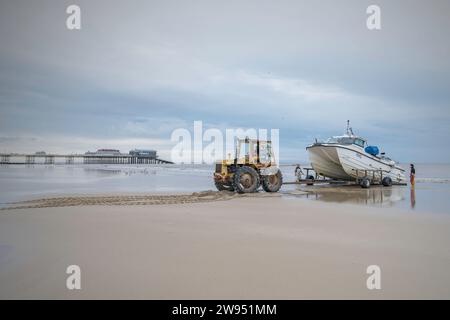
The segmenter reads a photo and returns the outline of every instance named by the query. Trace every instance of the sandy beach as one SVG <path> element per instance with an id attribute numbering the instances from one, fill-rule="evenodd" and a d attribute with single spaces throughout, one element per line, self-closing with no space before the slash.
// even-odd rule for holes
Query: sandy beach
<path id="1" fill-rule="evenodd" d="M 187 195 L 180 199 L 150 195 L 145 198 L 127 199 L 135 202 L 120 205 L 102 197 L 90 197 L 87 202 L 68 197 L 64 200 L 48 199 L 32 203 L 22 203 L 26 208 L 0 211 L 0 299 L 20 298 L 93 299 L 113 298 L 138 299 L 291 299 L 336 298 L 375 299 L 450 298 L 450 249 L 450 215 L 418 213 L 396 210 L 298 200 L 278 196 L 235 196 L 206 194 Z M 67 290 L 66 285 L 66 267 L 74 264 L 81 267 L 81 290 Z M 381 267 L 381 290 L 368 290 L 366 268 L 375 264 Z"/>

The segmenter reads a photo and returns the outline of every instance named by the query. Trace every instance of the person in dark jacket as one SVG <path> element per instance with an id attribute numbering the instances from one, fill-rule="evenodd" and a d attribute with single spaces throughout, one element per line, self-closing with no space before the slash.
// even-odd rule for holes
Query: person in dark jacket
<path id="1" fill-rule="evenodd" d="M 415 173 L 416 173 L 415 169 L 414 164 L 410 164 L 410 181 L 411 185 L 414 185 L 415 183 Z"/>

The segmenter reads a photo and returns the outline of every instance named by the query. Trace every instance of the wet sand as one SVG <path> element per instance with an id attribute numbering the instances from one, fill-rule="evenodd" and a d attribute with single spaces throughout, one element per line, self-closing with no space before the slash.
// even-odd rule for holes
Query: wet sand
<path id="1" fill-rule="evenodd" d="M 404 212 L 395 210 L 304 201 L 274 195 L 270 197 L 260 195 L 247 197 L 201 193 L 177 198 L 152 195 L 145 198 L 122 197 L 114 206 L 108 197 L 86 197 L 82 200 L 70 197 L 23 203 L 30 208 L 0 211 L 0 298 L 48 298 L 69 299 L 74 298 L 203 299 L 265 299 L 354 298 L 359 299 L 400 298 L 450 298 L 450 249 L 450 217 L 445 215 Z M 82 289 L 69 291 L 66 287 L 66 267 L 73 264 L 80 265 L 82 274 L 81 281 Z M 366 267 L 374 264 L 381 266 L 381 290 L 368 290 L 366 286 Z M 196 201 L 204 196 L 204 201 Z"/>
<path id="2" fill-rule="evenodd" d="M 176 194 L 124 195 L 100 195 L 90 196 L 86 195 L 76 196 L 64 196 L 36 199 L 11 203 L 1 208 L 0 210 L 29 209 L 38 208 L 70 207 L 77 206 L 87 206 L 97 205 L 120 206 L 147 205 L 177 204 L 194 203 L 229 200 L 238 197 L 257 197 L 264 196 L 263 192 L 251 195 L 245 194 L 238 194 L 233 192 L 223 191 L 219 192 L 215 191 L 204 191 L 202 192 L 195 192 L 191 194 Z"/>

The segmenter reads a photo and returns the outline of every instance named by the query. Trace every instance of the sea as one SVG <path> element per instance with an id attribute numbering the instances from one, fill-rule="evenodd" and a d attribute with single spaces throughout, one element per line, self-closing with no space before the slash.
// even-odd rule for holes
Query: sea
<path id="1" fill-rule="evenodd" d="M 210 165 L 94 165 L 76 164 L 67 165 L 63 164 L 47 165 L 40 164 L 32 165 L 19 165 L 9 164 L 0 166 L 0 207 L 10 206 L 11 203 L 42 198 L 72 195 L 138 194 L 147 193 L 186 193 L 210 190 L 216 190 L 212 178 L 214 167 Z M 387 187 L 373 186 L 369 189 L 363 189 L 357 186 L 342 187 L 293 185 L 284 185 L 281 190 L 281 195 L 287 199 L 297 199 L 301 201 L 315 201 L 333 203 L 344 203 L 357 205 L 362 207 L 367 206 L 386 208 L 395 208 L 426 213 L 441 213 L 450 214 L 450 164 L 416 164 L 416 181 L 415 186 L 397 186 Z M 281 165 L 284 182 L 295 181 L 295 165 Z M 402 166 L 408 170 L 407 165 Z"/>

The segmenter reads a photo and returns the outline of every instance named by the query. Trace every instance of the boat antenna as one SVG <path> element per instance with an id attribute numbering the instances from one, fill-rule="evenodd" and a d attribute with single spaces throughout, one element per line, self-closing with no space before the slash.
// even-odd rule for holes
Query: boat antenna
<path id="1" fill-rule="evenodd" d="M 350 120 L 347 120 L 347 135 L 352 136 L 354 135 L 351 127 L 350 126 Z"/>

